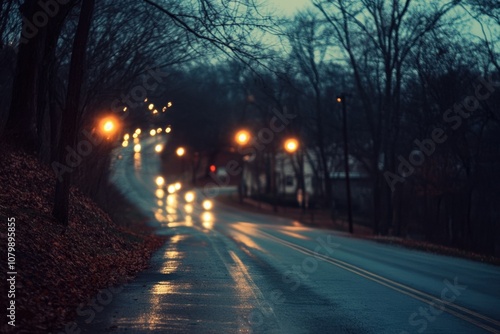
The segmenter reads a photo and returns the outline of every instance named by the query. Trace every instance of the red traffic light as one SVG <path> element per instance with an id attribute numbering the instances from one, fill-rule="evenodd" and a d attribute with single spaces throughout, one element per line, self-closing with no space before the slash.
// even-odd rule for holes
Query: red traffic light
<path id="1" fill-rule="evenodd" d="M 215 173 L 216 171 L 216 166 L 214 165 L 210 165 L 209 170 L 211 171 L 209 172 Z"/>

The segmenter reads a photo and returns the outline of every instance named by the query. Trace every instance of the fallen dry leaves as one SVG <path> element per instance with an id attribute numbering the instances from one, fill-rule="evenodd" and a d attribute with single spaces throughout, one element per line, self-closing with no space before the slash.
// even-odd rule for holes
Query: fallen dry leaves
<path id="1" fill-rule="evenodd" d="M 100 289 L 125 282 L 147 267 L 151 253 L 163 244 L 164 239 L 153 235 L 151 230 L 141 223 L 126 229 L 115 224 L 106 213 L 90 200 L 73 187 L 70 198 L 70 224 L 66 229 L 56 222 L 51 214 L 55 182 L 54 174 L 49 168 L 40 164 L 37 159 L 24 153 L 17 152 L 8 147 L 0 147 L 0 219 L 4 228 L 0 231 L 1 245 L 0 249 L 1 259 L 0 266 L 2 273 L 7 273 L 6 262 L 7 217 L 16 217 L 16 267 L 18 275 L 16 285 L 16 324 L 15 333 L 46 333 L 57 328 L 75 317 L 77 306 L 82 302 L 86 302 Z M 2 308 L 7 305 L 5 288 L 2 290 Z M 0 328 L 0 332 L 11 328 Z"/>

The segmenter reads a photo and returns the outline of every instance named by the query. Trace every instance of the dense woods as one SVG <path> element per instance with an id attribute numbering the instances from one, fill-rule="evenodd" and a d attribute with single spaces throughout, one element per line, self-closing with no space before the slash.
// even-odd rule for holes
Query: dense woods
<path id="1" fill-rule="evenodd" d="M 0 129 L 2 140 L 34 154 L 63 176 L 58 184 L 54 213 L 64 225 L 67 221 L 67 188 L 71 180 L 87 193 L 98 197 L 106 178 L 110 151 L 121 143 L 117 139 L 133 127 L 173 125 L 172 138 L 202 155 L 213 156 L 234 149 L 233 130 L 244 126 L 256 133 L 268 126 L 276 111 L 294 114 L 293 120 L 257 153 L 250 167 L 266 181 L 258 186 L 262 194 L 276 194 L 275 157 L 282 148 L 282 139 L 291 134 L 300 138 L 304 157 L 314 169 L 316 206 L 341 212 L 332 219 L 343 219 L 346 213 L 345 199 L 336 197 L 334 176 L 344 170 L 341 104 L 335 98 L 345 95 L 351 163 L 362 177 L 362 193 L 370 199 L 365 205 L 355 207 L 354 218 L 368 223 L 376 234 L 416 238 L 491 254 L 500 255 L 500 145 L 500 69 L 499 65 L 500 5 L 495 0 L 312 0 L 309 8 L 285 20 L 252 3 L 209 0 L 171 1 L 94 1 L 20 1 L 0 0 Z M 114 115 L 122 121 L 121 132 L 110 138 L 102 138 L 96 131 L 96 120 L 105 115 Z M 154 117 L 143 102 L 147 98 L 159 105 L 174 104 L 167 112 Z M 305 177 L 297 167 L 297 178 Z"/>

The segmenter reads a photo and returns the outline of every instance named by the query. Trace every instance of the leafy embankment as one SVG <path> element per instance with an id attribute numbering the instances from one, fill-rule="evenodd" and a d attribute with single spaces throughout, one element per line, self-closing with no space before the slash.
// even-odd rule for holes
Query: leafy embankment
<path id="1" fill-rule="evenodd" d="M 2 321 L 0 332 L 31 333 L 45 333 L 58 327 L 75 317 L 77 306 L 90 300 L 100 289 L 125 282 L 147 266 L 152 252 L 163 244 L 164 239 L 153 235 L 152 229 L 146 226 L 144 220 L 131 223 L 113 222 L 110 217 L 91 200 L 73 187 L 70 198 L 70 224 L 66 228 L 57 223 L 51 215 L 52 204 L 56 179 L 49 168 L 40 164 L 36 158 L 23 153 L 16 152 L 7 147 L 0 147 L 0 221 L 2 222 L 0 256 L 0 266 L 3 276 L 9 271 L 7 267 L 7 228 L 8 218 L 15 217 L 15 269 L 17 273 L 15 299 L 16 315 L 15 328 L 8 326 L 2 327 L 7 321 Z M 7 301 L 7 284 L 2 283 L 2 308 L 6 313 Z M 129 208 L 131 205 L 118 196 L 115 203 Z"/>

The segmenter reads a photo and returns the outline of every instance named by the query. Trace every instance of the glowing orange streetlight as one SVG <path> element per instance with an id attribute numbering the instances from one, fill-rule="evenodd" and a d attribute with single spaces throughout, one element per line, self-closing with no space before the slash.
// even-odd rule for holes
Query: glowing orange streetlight
<path id="1" fill-rule="evenodd" d="M 107 138 L 117 133 L 119 129 L 120 125 L 120 122 L 118 118 L 112 115 L 108 116 L 106 116 L 100 119 L 98 124 L 98 128 L 101 134 Z"/>
<path id="2" fill-rule="evenodd" d="M 241 130 L 237 132 L 235 136 L 235 140 L 238 145 L 243 145 L 241 146 L 248 144 L 248 143 L 250 140 L 251 136 L 248 130 Z"/>
<path id="3" fill-rule="evenodd" d="M 288 138 L 284 143 L 284 149 L 289 153 L 293 153 L 297 151 L 299 147 L 299 143 L 297 139 L 293 138 Z"/>
<path id="4" fill-rule="evenodd" d="M 113 131 L 115 127 L 114 123 L 110 120 L 108 120 L 108 122 L 107 120 L 103 126 L 103 130 L 108 133 Z"/>

